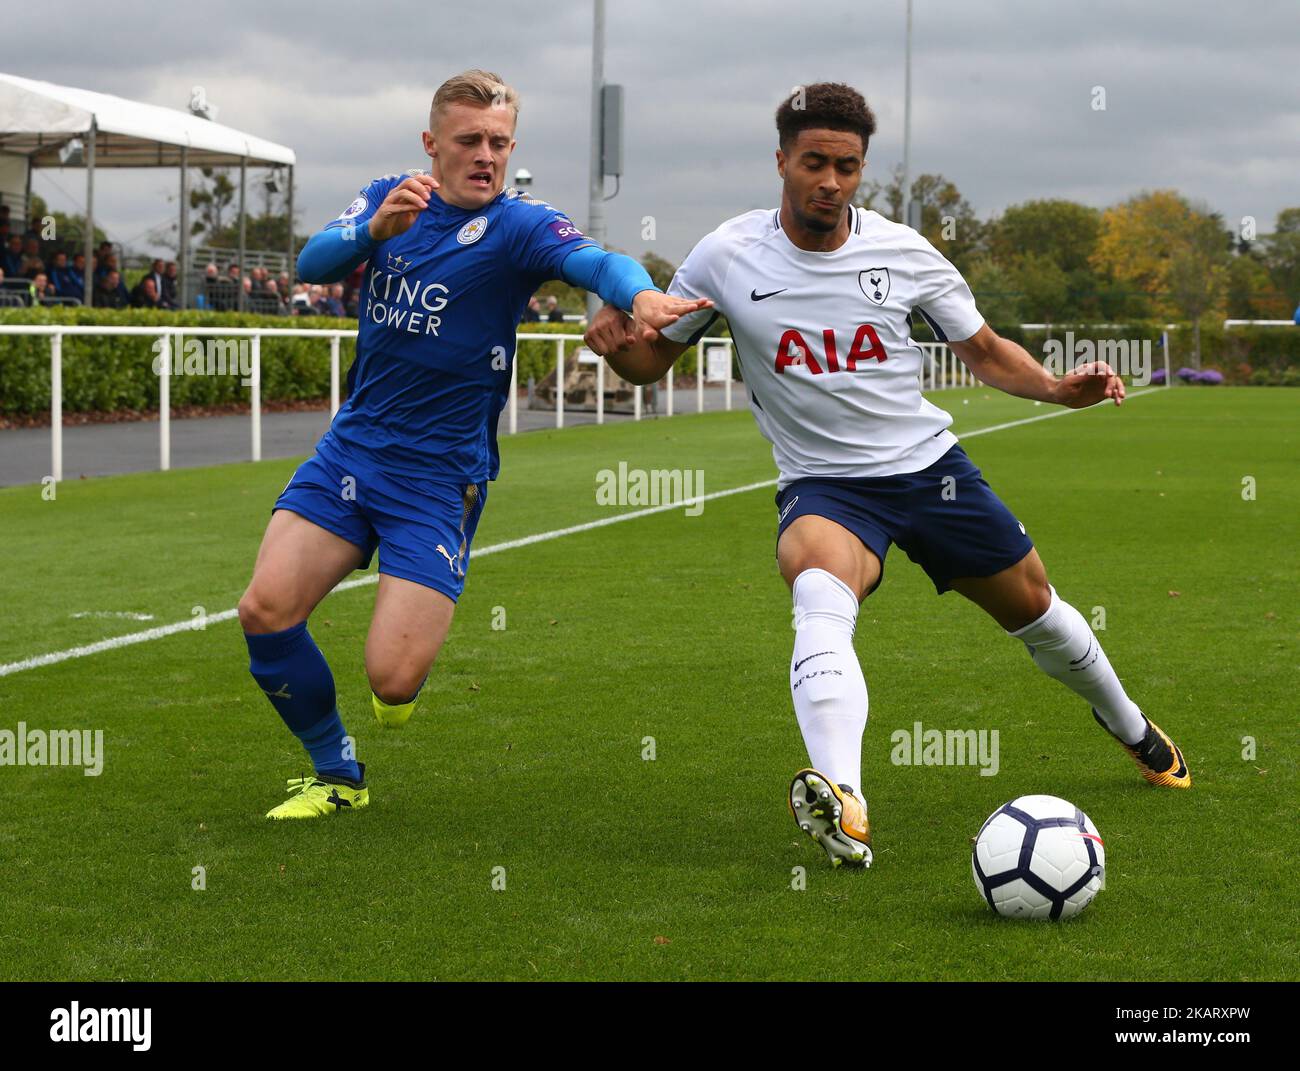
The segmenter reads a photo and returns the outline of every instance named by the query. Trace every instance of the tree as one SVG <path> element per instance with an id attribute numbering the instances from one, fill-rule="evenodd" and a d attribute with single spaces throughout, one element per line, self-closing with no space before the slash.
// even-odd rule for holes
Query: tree
<path id="1" fill-rule="evenodd" d="M 1266 236 L 1264 243 L 1264 260 L 1274 287 L 1284 302 L 1292 307 L 1300 301 L 1300 207 L 1291 207 L 1279 212 L 1273 234 Z"/>
<path id="2" fill-rule="evenodd" d="M 1151 298 L 1156 315 L 1185 317 L 1193 322 L 1193 362 L 1199 367 L 1200 319 L 1221 301 L 1227 276 L 1231 235 L 1224 229 L 1221 219 L 1202 207 L 1194 206 L 1175 191 L 1167 190 L 1140 194 L 1103 212 L 1097 245 L 1090 261 L 1096 270 L 1114 279 L 1137 287 Z"/>
<path id="3" fill-rule="evenodd" d="M 1180 312 L 1193 323 L 1193 367 L 1200 367 L 1200 334 L 1202 317 L 1220 302 L 1227 282 L 1230 257 L 1229 250 L 1234 243 L 1234 237 L 1224 228 L 1221 216 L 1193 208 L 1183 231 L 1171 254 L 1166 279 L 1171 299 Z"/>
<path id="4" fill-rule="evenodd" d="M 975 259 L 966 277 L 981 313 L 991 325 L 1000 326 L 1018 325 L 1026 318 L 1021 314 L 1019 283 L 1006 266 L 986 255 Z"/>
<path id="5" fill-rule="evenodd" d="M 984 248 L 986 225 L 978 219 L 971 205 L 961 194 L 955 184 L 940 174 L 921 174 L 912 181 L 912 199 L 921 203 L 921 233 L 962 272 L 972 264 Z M 900 167 L 895 169 L 889 182 L 885 184 L 871 180 L 859 194 L 858 205 L 876 211 L 897 222 L 902 221 L 903 211 L 902 172 Z"/>
<path id="6" fill-rule="evenodd" d="M 1097 209 L 1067 200 L 1056 199 L 1031 201 L 1009 207 L 1000 218 L 989 225 L 989 246 L 994 258 L 1008 264 L 1017 257 L 1031 254 L 1047 258 L 1067 274 L 1087 269 L 1097 243 L 1101 214 Z"/>
<path id="7" fill-rule="evenodd" d="M 207 244 L 220 244 L 214 236 L 222 232 L 226 225 L 227 212 L 233 208 L 237 190 L 225 171 L 210 167 L 198 168 L 199 178 L 189 191 L 190 209 L 196 213 L 196 218 L 192 220 L 190 228 L 191 237 L 207 236 Z"/>
<path id="8" fill-rule="evenodd" d="M 1226 313 L 1229 318 L 1240 319 L 1259 319 L 1276 318 L 1284 313 L 1289 316 L 1290 309 L 1278 310 L 1279 303 L 1268 268 L 1259 252 L 1251 250 L 1231 258 L 1227 271 L 1226 290 Z"/>
<path id="9" fill-rule="evenodd" d="M 1020 294 L 1019 306 L 1023 315 L 1033 322 L 1057 323 L 1073 318 L 1068 314 L 1070 305 L 1070 280 L 1060 266 L 1045 253 L 1030 252 L 1015 258 L 1011 266 L 1011 276 Z"/>
<path id="10" fill-rule="evenodd" d="M 262 212 L 257 214 L 247 213 L 245 221 L 245 241 L 247 249 L 279 252 L 287 248 L 289 235 L 288 204 L 288 190 L 279 188 L 272 190 L 268 182 L 250 183 L 250 187 L 261 187 Z M 208 211 L 217 225 L 202 228 L 196 225 L 192 230 L 195 234 L 204 233 L 207 244 L 221 248 L 236 249 L 239 243 L 239 223 L 236 198 L 238 189 L 227 181 L 220 191 L 214 191 L 214 201 L 222 201 L 219 211 L 215 203 Z M 294 232 L 294 247 L 295 253 L 303 247 L 311 235 Z M 192 204 L 195 191 L 191 191 Z"/>
<path id="11" fill-rule="evenodd" d="M 676 266 L 662 257 L 652 252 L 647 251 L 641 258 L 641 263 L 657 287 L 661 290 L 666 291 L 676 271 Z"/>

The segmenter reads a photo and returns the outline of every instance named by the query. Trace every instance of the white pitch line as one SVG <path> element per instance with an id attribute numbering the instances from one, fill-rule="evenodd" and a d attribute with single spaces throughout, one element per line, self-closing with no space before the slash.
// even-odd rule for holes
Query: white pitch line
<path id="1" fill-rule="evenodd" d="M 198 631 L 210 625 L 237 618 L 237 608 L 231 608 L 220 612 L 103 640 L 90 644 L 0 665 L 0 677 L 163 638 L 186 631 Z M 769 479 L 668 504 L 646 508 L 486 546 L 471 553 L 475 558 L 565 537 L 598 528 L 755 490 L 775 486 L 777 480 Z M 1086 410 L 1058 409 L 1044 414 L 966 432 L 959 438 L 969 438 Z M 371 573 L 358 578 L 341 582 L 332 590 L 331 594 L 377 583 L 379 574 Z M 1164 388 L 1152 388 L 1128 394 L 1128 398 L 1164 392 Z"/>

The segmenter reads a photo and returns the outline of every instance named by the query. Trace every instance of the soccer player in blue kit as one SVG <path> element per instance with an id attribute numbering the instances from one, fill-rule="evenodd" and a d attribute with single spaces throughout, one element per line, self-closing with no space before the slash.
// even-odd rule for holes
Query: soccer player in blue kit
<path id="1" fill-rule="evenodd" d="M 429 172 L 387 176 L 371 182 L 340 216 L 311 238 L 299 257 L 299 274 L 309 282 L 336 282 L 367 260 L 356 356 L 348 376 L 348 397 L 324 436 L 277 500 L 239 609 L 254 678 L 311 757 L 314 773 L 288 781 L 289 798 L 267 813 L 271 819 L 311 818 L 368 805 L 369 788 L 337 709 L 332 673 L 307 629 L 307 616 L 340 580 L 379 553 L 379 585 L 364 654 L 375 716 L 386 726 L 405 723 L 451 624 L 456 600 L 463 589 L 473 537 L 499 463 L 495 425 L 508 396 L 517 324 L 529 297 L 547 279 L 560 278 L 629 313 L 646 338 L 710 301 L 666 297 L 634 259 L 602 250 L 553 207 L 503 187 L 517 122 L 518 95 L 495 73 L 472 69 L 445 82 L 435 94 L 422 144 L 432 163 Z"/>

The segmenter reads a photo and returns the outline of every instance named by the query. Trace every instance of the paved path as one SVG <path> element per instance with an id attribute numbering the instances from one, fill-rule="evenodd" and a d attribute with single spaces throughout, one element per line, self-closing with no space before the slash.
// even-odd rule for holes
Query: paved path
<path id="1" fill-rule="evenodd" d="M 156 470 L 159 462 L 159 423 L 154 420 L 125 423 L 65 426 L 63 430 L 64 478 L 69 479 Z M 251 457 L 251 423 L 248 414 L 179 420 L 171 419 L 171 467 L 180 468 L 214 465 L 247 460 Z M 49 473 L 51 456 L 50 428 L 0 430 L 0 486 L 37 483 Z M 309 455 L 329 424 L 328 412 L 323 411 L 262 413 L 262 455 L 265 460 Z M 518 411 L 518 427 L 521 432 L 554 427 L 554 411 L 528 410 L 521 401 Z M 678 413 L 696 412 L 695 389 L 676 391 L 675 408 Z M 722 387 L 709 387 L 705 392 L 705 411 L 719 411 L 725 407 Z M 565 426 L 595 423 L 595 413 L 565 411 Z M 733 390 L 733 407 L 742 408 L 748 404 L 744 387 L 737 383 Z M 498 431 L 503 437 L 508 431 L 508 413 L 503 412 Z M 631 420 L 630 415 L 606 414 L 609 423 Z"/>

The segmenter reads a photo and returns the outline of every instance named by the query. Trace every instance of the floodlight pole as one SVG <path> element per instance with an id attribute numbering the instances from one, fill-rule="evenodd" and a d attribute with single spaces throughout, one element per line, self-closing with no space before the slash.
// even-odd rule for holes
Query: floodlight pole
<path id="1" fill-rule="evenodd" d="M 95 149 L 97 137 L 97 122 L 93 114 L 86 139 L 85 158 L 87 173 L 86 211 L 85 215 L 83 301 L 85 306 L 90 307 L 93 302 L 94 268 L 93 255 L 94 231 L 94 212 L 93 208 L 94 188 Z"/>
<path id="2" fill-rule="evenodd" d="M 178 239 L 179 283 L 178 303 L 181 310 L 188 308 L 189 294 L 189 215 L 188 146 L 182 145 L 180 156 L 180 232 Z"/>
<path id="3" fill-rule="evenodd" d="M 287 244 L 288 260 L 286 272 L 288 280 L 287 287 L 288 294 L 280 296 L 283 301 L 289 301 L 295 284 L 296 274 L 296 269 L 294 229 L 294 165 L 290 163 L 287 167 L 288 194 L 287 192 L 288 236 Z"/>
<path id="4" fill-rule="evenodd" d="M 241 158 L 240 169 L 239 227 L 238 236 L 238 258 L 241 276 L 237 301 L 237 307 L 240 312 L 246 311 L 246 301 L 242 278 L 246 271 L 246 197 L 247 175 L 247 156 Z"/>
<path id="5" fill-rule="evenodd" d="M 912 21 L 912 0 L 907 0 L 906 11 L 905 84 L 902 176 L 901 183 L 901 197 L 902 223 L 910 226 L 911 185 L 910 180 L 911 85 Z"/>
<path id="6" fill-rule="evenodd" d="M 605 40 L 605 0 L 593 0 L 593 28 L 589 184 L 589 206 L 586 236 L 604 248 L 606 237 L 604 206 L 604 185 L 602 139 L 603 116 L 602 98 Z M 588 324 L 592 322 L 602 303 L 598 295 L 588 293 L 586 301 Z"/>

